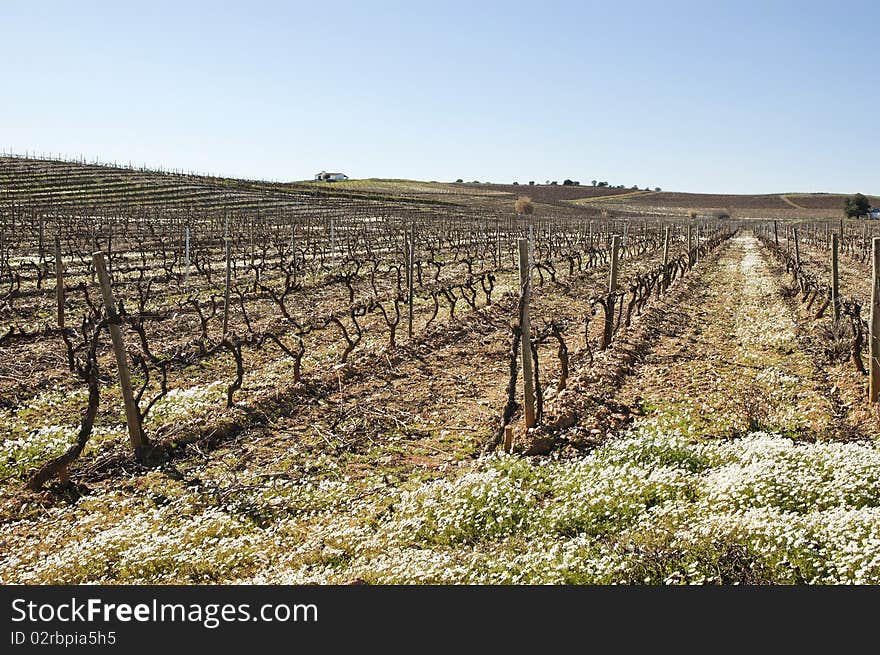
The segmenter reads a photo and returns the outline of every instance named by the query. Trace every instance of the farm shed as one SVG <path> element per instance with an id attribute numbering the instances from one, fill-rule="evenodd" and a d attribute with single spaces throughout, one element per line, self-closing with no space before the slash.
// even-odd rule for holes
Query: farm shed
<path id="1" fill-rule="evenodd" d="M 317 181 L 327 181 L 331 182 L 336 181 L 344 181 L 348 179 L 347 175 L 340 173 L 336 173 L 323 171 L 316 174 L 314 179 Z"/>

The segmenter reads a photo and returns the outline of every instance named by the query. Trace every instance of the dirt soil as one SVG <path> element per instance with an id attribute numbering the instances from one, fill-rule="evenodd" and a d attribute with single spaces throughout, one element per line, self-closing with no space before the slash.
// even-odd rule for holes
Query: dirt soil
<path id="1" fill-rule="evenodd" d="M 848 439 L 866 436 L 847 414 L 847 402 L 839 397 L 839 379 L 847 370 L 831 370 L 815 353 L 808 333 L 814 328 L 807 312 L 798 312 L 797 301 L 789 300 L 786 275 L 771 261 L 752 232 L 742 232 L 729 242 L 714 268 L 706 273 L 693 302 L 681 304 L 666 314 L 667 334 L 618 394 L 618 402 L 640 409 L 645 420 L 656 422 L 661 429 L 678 429 L 688 435 L 713 438 L 732 437 L 759 430 L 771 431 L 802 439 Z"/>

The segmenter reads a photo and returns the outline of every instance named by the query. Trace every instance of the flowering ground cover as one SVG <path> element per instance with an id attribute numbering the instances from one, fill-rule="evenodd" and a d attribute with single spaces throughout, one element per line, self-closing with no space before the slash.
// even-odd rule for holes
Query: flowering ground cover
<path id="1" fill-rule="evenodd" d="M 13 552 L 2 565 L 3 582 L 257 582 L 282 583 L 366 581 L 372 583 L 880 583 L 880 453 L 873 443 L 799 443 L 778 434 L 757 432 L 732 440 L 701 440 L 663 431 L 650 419 L 624 437 L 612 440 L 585 457 L 530 460 L 517 456 L 491 456 L 427 480 L 414 477 L 401 483 L 378 476 L 356 479 L 334 475 L 331 462 L 315 463 L 321 472 L 296 480 L 246 485 L 219 496 L 155 478 L 130 489 L 81 500 L 75 507 L 53 510 L 42 523 L 55 528 L 41 536 L 16 537 L 16 525 L 6 526 L 3 537 Z"/>

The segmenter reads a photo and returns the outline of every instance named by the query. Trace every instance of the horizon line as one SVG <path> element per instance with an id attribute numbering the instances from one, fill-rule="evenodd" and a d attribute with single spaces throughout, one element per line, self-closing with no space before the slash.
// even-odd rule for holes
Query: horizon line
<path id="1" fill-rule="evenodd" d="M 145 162 L 139 165 L 133 164 L 131 160 L 121 164 L 117 161 L 104 161 L 97 157 L 90 159 L 81 154 L 71 155 L 60 153 L 38 153 L 25 150 L 23 154 L 12 148 L 0 150 L 0 158 L 8 158 L 76 164 L 160 174 L 211 178 L 249 182 L 258 182 L 278 184 L 290 184 L 316 182 L 311 178 L 282 180 L 278 178 L 240 177 L 182 168 L 166 168 L 162 165 L 149 165 Z M 659 185 L 648 189 L 623 185 L 601 187 L 626 191 L 649 191 L 653 193 L 679 193 L 695 195 L 738 196 L 774 196 L 819 195 L 850 196 L 856 193 L 875 198 L 880 198 L 880 193 L 865 192 L 819 191 L 796 191 L 744 192 L 692 191 L 665 188 Z M 599 188 L 589 184 L 565 185 L 561 183 L 547 184 L 536 181 L 532 184 L 517 181 L 509 182 L 466 180 L 459 178 L 448 181 L 393 177 L 373 176 L 369 177 L 349 177 L 348 181 L 381 181 L 414 182 L 448 184 L 507 186 L 572 186 L 586 188 Z M 660 192 L 653 190 L 658 186 L 662 188 Z"/>

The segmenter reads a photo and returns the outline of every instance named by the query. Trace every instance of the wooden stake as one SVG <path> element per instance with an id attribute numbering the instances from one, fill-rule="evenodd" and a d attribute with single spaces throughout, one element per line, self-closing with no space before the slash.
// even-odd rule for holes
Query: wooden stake
<path id="1" fill-rule="evenodd" d="M 520 285 L 521 289 L 521 313 L 519 318 L 521 331 L 521 354 L 523 374 L 524 406 L 525 425 L 527 429 L 535 426 L 536 418 L 534 381 L 534 375 L 531 346 L 529 314 L 530 288 L 529 239 L 519 239 L 518 244 Z"/>
<path id="2" fill-rule="evenodd" d="M 189 286 L 190 264 L 190 227 L 187 223 L 185 238 L 185 260 L 186 264 L 185 273 L 185 291 L 188 296 L 189 292 Z"/>
<path id="3" fill-rule="evenodd" d="M 231 256 L 229 239 L 225 238 L 225 251 L 226 265 L 225 282 L 224 303 L 223 326 L 222 333 L 225 338 L 228 328 L 229 304 L 231 281 Z"/>
<path id="4" fill-rule="evenodd" d="M 249 234 L 250 240 L 249 244 L 250 258 L 250 263 L 253 267 L 255 258 L 254 241 L 254 226 L 255 222 L 253 217 L 251 217 L 250 222 L 250 229 Z"/>
<path id="5" fill-rule="evenodd" d="M 408 243 L 407 266 L 407 283 L 408 305 L 408 339 L 411 341 L 413 337 L 413 320 L 414 310 L 413 306 L 414 268 L 414 224 L 410 226 Z"/>
<path id="6" fill-rule="evenodd" d="M 609 293 L 613 293 L 616 291 L 617 285 L 619 263 L 620 235 L 613 235 L 612 240 L 611 266 L 609 278 Z"/>
<path id="7" fill-rule="evenodd" d="M 664 292 L 668 283 L 668 274 L 665 267 L 668 266 L 669 240 L 670 236 L 670 226 L 665 226 L 663 249 L 663 261 L 664 271 L 658 286 L 658 297 Z"/>
<path id="8" fill-rule="evenodd" d="M 832 301 L 834 318 L 835 322 L 840 319 L 841 303 L 840 305 L 839 290 L 838 259 L 839 237 L 835 232 L 832 236 Z"/>
<path id="9" fill-rule="evenodd" d="M 336 255 L 335 240 L 335 222 L 333 217 L 331 215 L 330 222 L 330 233 L 331 259 L 335 259 Z"/>
<path id="10" fill-rule="evenodd" d="M 603 350 L 609 346 L 613 335 L 614 315 L 614 297 L 617 286 L 618 268 L 618 252 L 620 244 L 620 236 L 616 234 L 612 236 L 611 253 L 611 268 L 609 278 L 609 289 L 607 299 L 607 310 L 605 316 L 603 331 L 603 337 L 601 346 Z"/>
<path id="11" fill-rule="evenodd" d="M 505 427 L 504 434 L 503 451 L 507 453 L 511 453 L 513 449 L 513 427 L 509 425 Z"/>
<path id="12" fill-rule="evenodd" d="M 141 459 L 143 455 L 143 448 L 149 444 L 143 433 L 139 414 L 132 389 L 126 351 L 120 327 L 120 321 L 116 308 L 109 277 L 107 271 L 103 251 L 93 252 L 93 261 L 101 289 L 108 320 L 108 326 L 117 363 L 121 390 L 125 407 L 126 421 L 131 443 L 137 458 Z"/>
<path id="13" fill-rule="evenodd" d="M 692 229 L 691 225 L 688 225 L 687 236 L 688 261 L 688 269 L 692 266 L 693 262 L 691 253 L 692 247 Z"/>
<path id="14" fill-rule="evenodd" d="M 56 280 L 57 324 L 59 328 L 65 328 L 65 292 L 63 276 L 64 272 L 61 248 L 60 237 L 56 236 L 54 240 Z"/>
<path id="15" fill-rule="evenodd" d="M 39 260 L 42 265 L 45 259 L 44 234 L 44 225 L 45 219 L 43 215 L 41 214 L 39 222 L 39 233 L 38 250 L 38 254 Z"/>
<path id="16" fill-rule="evenodd" d="M 870 359 L 869 364 L 869 399 L 871 403 L 877 403 L 880 399 L 880 237 L 872 237 L 872 289 L 870 323 L 869 350 Z"/>
<path id="17" fill-rule="evenodd" d="M 799 270 L 800 266 L 800 259 L 799 244 L 798 231 L 797 227 L 794 227 L 793 230 L 795 253 L 796 266 Z"/>
<path id="18" fill-rule="evenodd" d="M 533 273 L 534 269 L 535 260 L 534 253 L 534 232 L 533 225 L 529 224 L 529 229 L 528 241 L 529 247 L 529 257 L 528 261 L 529 267 L 529 271 Z"/>
<path id="19" fill-rule="evenodd" d="M 777 221 L 774 220 L 773 223 L 774 241 L 777 248 L 779 245 L 778 234 Z"/>

